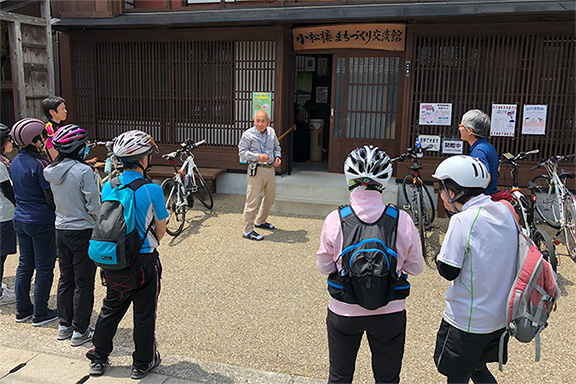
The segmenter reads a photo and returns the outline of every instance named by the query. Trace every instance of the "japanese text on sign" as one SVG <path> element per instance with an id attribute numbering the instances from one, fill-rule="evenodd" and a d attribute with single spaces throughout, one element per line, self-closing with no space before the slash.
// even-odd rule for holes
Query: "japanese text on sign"
<path id="1" fill-rule="evenodd" d="M 405 44 L 405 26 L 394 24 L 361 24 L 357 25 L 341 25 L 294 28 L 293 33 L 294 50 L 298 50 L 332 48 L 359 48 L 374 49 L 396 51 L 403 51 Z"/>

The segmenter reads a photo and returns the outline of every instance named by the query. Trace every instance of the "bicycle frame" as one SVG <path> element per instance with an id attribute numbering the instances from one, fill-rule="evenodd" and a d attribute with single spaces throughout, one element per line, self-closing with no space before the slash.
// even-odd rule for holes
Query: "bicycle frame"
<path id="1" fill-rule="evenodd" d="M 564 208 L 564 200 L 569 196 L 568 189 L 562 182 L 559 177 L 557 170 L 558 164 L 550 161 L 545 161 L 544 166 L 550 178 L 550 182 L 549 189 L 547 193 L 549 197 L 553 194 L 557 196 L 560 203 L 558 209 L 559 207 L 559 213 L 560 229 L 556 236 L 561 232 L 565 225 Z"/>

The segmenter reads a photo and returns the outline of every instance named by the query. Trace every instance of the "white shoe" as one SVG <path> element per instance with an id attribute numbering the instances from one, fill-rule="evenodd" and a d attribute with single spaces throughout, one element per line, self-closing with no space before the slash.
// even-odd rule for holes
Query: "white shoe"
<path id="1" fill-rule="evenodd" d="M 0 305 L 3 305 L 15 303 L 15 296 L 14 292 L 5 288 L 1 289 L 2 294 L 0 297 Z"/>

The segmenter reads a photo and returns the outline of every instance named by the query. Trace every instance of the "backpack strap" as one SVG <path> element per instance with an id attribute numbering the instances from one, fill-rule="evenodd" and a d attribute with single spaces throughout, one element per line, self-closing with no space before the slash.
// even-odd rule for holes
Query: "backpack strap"
<path id="1" fill-rule="evenodd" d="M 509 209 L 512 213 L 515 219 L 515 223 L 518 230 L 518 232 L 522 233 L 522 230 L 521 230 L 519 217 L 516 211 L 512 205 L 508 201 L 504 200 L 501 200 L 497 202 L 508 207 Z"/>
<path id="2" fill-rule="evenodd" d="M 133 190 L 134 192 L 144 185 L 151 183 L 151 181 L 144 178 L 138 178 L 125 185 L 127 187 Z M 142 247 L 147 237 L 148 232 L 150 231 L 154 223 L 154 219 L 153 218 L 147 228 L 142 240 L 140 248 L 141 247 Z M 118 180 L 118 184 L 120 182 L 119 177 L 116 178 L 112 180 L 111 181 L 111 185 L 113 188 L 112 183 L 114 180 Z M 153 236 L 158 240 L 158 238 L 155 232 L 156 231 L 152 231 Z"/>

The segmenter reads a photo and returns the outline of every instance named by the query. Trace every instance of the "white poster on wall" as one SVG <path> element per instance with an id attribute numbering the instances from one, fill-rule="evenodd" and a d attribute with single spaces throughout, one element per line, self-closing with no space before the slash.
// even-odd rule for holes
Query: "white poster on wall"
<path id="1" fill-rule="evenodd" d="M 513 137 L 515 132 L 517 109 L 517 105 L 513 104 L 493 104 L 492 108 L 491 125 L 490 136 L 500 136 Z"/>
<path id="2" fill-rule="evenodd" d="M 463 141 L 461 140 L 452 138 L 448 139 L 445 138 L 442 142 L 442 153 L 445 154 L 462 154 L 463 152 Z"/>
<path id="3" fill-rule="evenodd" d="M 421 103 L 420 106 L 419 125 L 451 125 L 452 103 Z"/>
<path id="4" fill-rule="evenodd" d="M 419 135 L 418 137 L 421 144 L 421 148 L 427 151 L 436 151 L 436 152 L 440 151 L 441 137 L 442 136 L 436 135 Z"/>
<path id="5" fill-rule="evenodd" d="M 546 126 L 547 110 L 547 105 L 524 105 L 524 108 L 522 120 L 522 134 L 535 135 L 545 135 Z"/>

